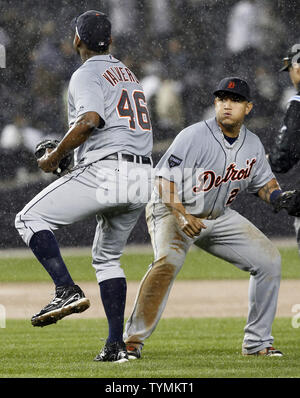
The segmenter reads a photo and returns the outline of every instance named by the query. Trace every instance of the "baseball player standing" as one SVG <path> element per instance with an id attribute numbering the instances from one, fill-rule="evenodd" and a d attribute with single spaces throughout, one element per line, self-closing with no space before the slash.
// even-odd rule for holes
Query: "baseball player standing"
<path id="1" fill-rule="evenodd" d="M 269 159 L 272 170 L 276 173 L 286 173 L 295 165 L 300 161 L 300 143 L 299 139 L 300 129 L 300 63 L 300 44 L 295 44 L 290 50 L 287 56 L 283 60 L 285 65 L 279 70 L 282 71 L 288 72 L 292 83 L 297 91 L 297 94 L 292 96 L 288 102 L 287 110 L 283 121 L 283 125 L 275 137 L 275 144 L 272 148 L 269 155 Z M 296 216 L 294 224 L 299 253 L 300 255 L 300 218 Z"/>
<path id="2" fill-rule="evenodd" d="M 108 321 L 109 333 L 106 343 L 94 360 L 101 361 L 124 362 L 128 360 L 126 349 L 123 339 L 124 311 L 126 296 L 126 281 L 124 272 L 120 265 L 120 258 L 129 235 L 151 194 L 152 146 L 152 130 L 143 89 L 135 75 L 121 62 L 108 53 L 111 40 L 111 24 L 106 15 L 97 11 L 89 10 L 73 20 L 73 24 L 75 32 L 74 47 L 84 63 L 72 76 L 69 86 L 68 108 L 69 130 L 54 150 L 48 151 L 38 162 L 40 168 L 46 172 L 56 171 L 61 160 L 74 149 L 75 155 L 75 166 L 72 171 L 51 184 L 30 201 L 16 217 L 16 227 L 23 240 L 30 248 L 52 278 L 56 288 L 56 295 L 52 302 L 31 318 L 33 326 L 44 326 L 56 322 L 63 317 L 75 312 L 82 312 L 88 308 L 89 302 L 80 288 L 73 281 L 62 258 L 53 231 L 63 226 L 68 225 L 95 214 L 98 222 L 92 250 L 93 261 L 102 301 Z"/>
<path id="3" fill-rule="evenodd" d="M 281 352 L 273 347 L 271 328 L 275 316 L 281 275 L 281 258 L 277 249 L 265 235 L 230 206 L 240 192 L 246 190 L 257 195 L 267 203 L 273 202 L 273 196 L 280 192 L 280 188 L 267 161 L 263 146 L 259 138 L 243 125 L 245 116 L 249 114 L 253 106 L 248 83 L 238 77 L 228 77 L 221 81 L 214 93 L 216 117 L 194 124 L 179 133 L 156 167 L 156 184 L 146 211 L 148 227 L 154 252 L 154 260 L 140 285 L 133 310 L 125 326 L 124 340 L 130 357 L 140 358 L 144 341 L 154 330 L 163 312 L 173 283 L 185 260 L 189 247 L 193 244 L 217 257 L 221 258 L 250 273 L 249 296 L 249 311 L 242 349 L 243 355 L 283 356 Z"/>

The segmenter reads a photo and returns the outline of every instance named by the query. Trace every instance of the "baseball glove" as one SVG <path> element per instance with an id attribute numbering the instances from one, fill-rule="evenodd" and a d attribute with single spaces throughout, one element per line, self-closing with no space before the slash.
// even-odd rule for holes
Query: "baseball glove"
<path id="1" fill-rule="evenodd" d="M 287 191 L 283 192 L 277 197 L 273 203 L 274 211 L 276 213 L 277 213 L 282 209 L 286 209 L 287 213 L 292 216 L 299 217 L 300 217 L 300 191 L 296 190 L 292 190 L 294 191 Z"/>
<path id="2" fill-rule="evenodd" d="M 37 144 L 35 150 L 35 157 L 38 159 L 42 157 L 45 153 L 47 148 L 52 149 L 53 149 L 58 146 L 59 142 L 58 140 L 54 140 L 48 139 L 49 140 L 44 140 Z M 59 177 L 66 171 L 70 170 L 71 167 L 73 163 L 73 153 L 70 153 L 67 155 L 60 161 L 59 166 L 53 173 L 54 174 Z"/>

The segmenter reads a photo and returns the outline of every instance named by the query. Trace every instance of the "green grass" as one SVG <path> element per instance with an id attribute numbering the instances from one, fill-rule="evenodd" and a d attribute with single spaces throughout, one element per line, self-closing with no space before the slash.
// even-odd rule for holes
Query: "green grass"
<path id="1" fill-rule="evenodd" d="M 245 319 L 239 318 L 225 319 L 203 318 L 201 319 L 162 319 L 155 332 L 145 344 L 142 359 L 123 364 L 103 363 L 94 362 L 93 359 L 101 347 L 107 332 L 106 320 L 78 320 L 66 319 L 56 324 L 41 329 L 32 327 L 29 321 L 17 320 L 7 320 L 5 328 L 0 329 L 0 378 L 169 378 L 285 378 L 300 377 L 299 346 L 299 330 L 292 328 L 290 319 L 284 318 L 276 319 L 273 325 L 274 345 L 283 351 L 285 356 L 281 358 L 268 358 L 244 357 L 240 354 Z"/>
<path id="2" fill-rule="evenodd" d="M 238 269 L 232 265 L 209 254 L 201 250 L 193 250 L 188 253 L 185 263 L 176 280 L 219 279 L 249 279 L 249 274 Z M 0 282 L 33 281 L 49 281 L 49 276 L 35 258 L 0 258 Z M 135 254 L 123 254 L 121 261 L 128 280 L 133 280 L 140 281 L 153 259 L 152 254 L 144 253 L 139 253 Z M 79 281 L 95 281 L 95 276 L 94 268 L 91 265 L 91 256 L 69 256 L 64 258 L 74 280 Z M 300 259 L 296 248 L 282 248 L 280 251 L 282 255 L 282 279 L 300 279 Z"/>
<path id="3" fill-rule="evenodd" d="M 6 320 L 6 328 L 0 328 L 0 380 L 6 378 L 84 378 L 115 379 L 188 378 L 300 378 L 299 345 L 299 330 L 292 327 L 290 318 L 276 318 L 273 325 L 274 346 L 284 351 L 284 358 L 266 358 L 244 357 L 240 354 L 244 328 L 246 319 L 237 318 L 162 319 L 156 330 L 146 343 L 143 352 L 143 359 L 124 364 L 97 363 L 92 360 L 102 346 L 107 335 L 107 324 L 105 319 L 72 319 L 71 317 L 45 328 L 33 328 L 28 320 Z M 184 266 L 176 279 L 243 279 L 249 277 L 248 273 L 240 271 L 230 264 L 220 260 L 200 250 L 189 252 Z M 33 258 L 0 258 L 0 281 L 49 281 L 48 275 L 41 265 Z M 128 280 L 140 280 L 152 260 L 152 255 L 147 253 L 129 254 L 123 254 L 122 261 Z M 95 281 L 95 274 L 91 264 L 91 256 L 70 256 L 65 258 L 73 278 L 77 281 Z M 283 262 L 283 279 L 300 279 L 300 260 L 296 248 L 281 248 Z"/>

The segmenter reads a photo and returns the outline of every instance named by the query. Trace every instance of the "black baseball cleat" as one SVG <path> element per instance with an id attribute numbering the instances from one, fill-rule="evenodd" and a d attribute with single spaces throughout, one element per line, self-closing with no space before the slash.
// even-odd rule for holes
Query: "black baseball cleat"
<path id="1" fill-rule="evenodd" d="M 94 361 L 107 362 L 115 362 L 119 363 L 128 362 L 128 357 L 126 349 L 126 346 L 124 342 L 119 342 L 107 343 L 107 341 L 105 345 L 100 352 L 94 359 Z"/>
<path id="2" fill-rule="evenodd" d="M 38 326 L 43 327 L 55 323 L 64 317 L 73 313 L 80 313 L 86 310 L 90 306 L 90 302 L 85 296 L 83 292 L 78 285 L 74 285 L 70 286 L 60 286 L 56 288 L 56 293 L 54 299 L 47 305 L 38 313 L 31 318 L 31 322 L 33 326 Z"/>
<path id="3" fill-rule="evenodd" d="M 133 343 L 129 342 L 127 343 L 126 344 L 126 348 L 129 360 L 130 359 L 140 359 L 141 357 L 141 352 L 143 347 L 143 343 Z"/>

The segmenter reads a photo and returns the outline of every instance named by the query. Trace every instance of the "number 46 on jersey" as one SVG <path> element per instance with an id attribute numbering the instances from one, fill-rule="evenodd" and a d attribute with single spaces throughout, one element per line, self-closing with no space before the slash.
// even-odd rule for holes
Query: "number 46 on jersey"
<path id="1" fill-rule="evenodd" d="M 120 118 L 128 118 L 129 126 L 131 130 L 136 130 L 136 121 L 142 130 L 151 130 L 151 124 L 149 114 L 146 103 L 146 100 L 143 92 L 138 90 L 133 91 L 132 95 L 130 96 L 127 90 L 123 89 L 120 99 L 118 103 L 117 108 L 118 113 Z"/>

